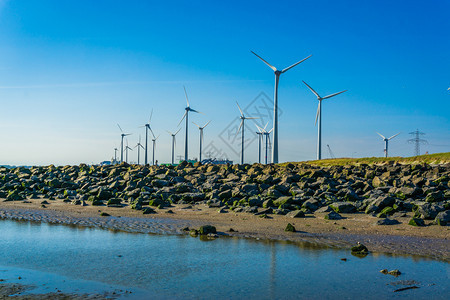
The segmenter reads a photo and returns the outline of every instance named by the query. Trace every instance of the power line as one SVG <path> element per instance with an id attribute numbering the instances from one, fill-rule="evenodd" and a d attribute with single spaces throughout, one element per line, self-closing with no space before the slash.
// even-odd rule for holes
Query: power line
<path id="1" fill-rule="evenodd" d="M 421 132 L 417 129 L 418 130 L 408 133 L 411 135 L 413 135 L 413 138 L 408 140 L 408 143 L 412 144 L 413 142 L 415 145 L 415 156 L 419 156 L 420 154 L 420 144 L 428 144 L 427 140 L 422 139 L 419 137 L 425 135 L 425 133 Z"/>

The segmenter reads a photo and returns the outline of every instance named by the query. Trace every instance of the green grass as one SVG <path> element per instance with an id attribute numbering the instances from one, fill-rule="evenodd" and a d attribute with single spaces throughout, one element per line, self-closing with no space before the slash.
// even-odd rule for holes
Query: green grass
<path id="1" fill-rule="evenodd" d="M 318 160 L 299 162 L 290 162 L 295 164 L 304 163 L 312 165 L 322 166 L 347 165 L 355 165 L 366 164 L 370 165 L 375 164 L 384 164 L 390 162 L 396 162 L 406 164 L 415 164 L 419 163 L 436 164 L 443 164 L 450 163 L 450 151 L 445 153 L 441 153 L 431 154 L 409 157 L 391 157 L 387 158 L 381 157 L 355 158 L 344 158 L 328 159 Z M 284 163 L 280 165 L 285 165 L 289 163 Z"/>

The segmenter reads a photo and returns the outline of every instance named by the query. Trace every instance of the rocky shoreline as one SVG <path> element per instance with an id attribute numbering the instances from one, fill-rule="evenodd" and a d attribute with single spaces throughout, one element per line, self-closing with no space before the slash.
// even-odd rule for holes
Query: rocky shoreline
<path id="1" fill-rule="evenodd" d="M 223 232 L 238 219 L 243 219 L 239 233 L 227 232 L 227 235 L 307 241 L 341 246 L 355 241 L 376 240 L 375 236 L 384 236 L 374 243 L 382 251 L 397 253 L 399 249 L 389 248 L 387 244 L 418 244 L 425 239 L 435 239 L 429 247 L 419 247 L 415 250 L 403 250 L 398 253 L 426 255 L 446 260 L 449 255 L 444 246 L 448 243 L 448 230 L 450 222 L 450 164 L 429 165 L 424 163 L 414 164 L 401 164 L 394 162 L 339 166 L 317 166 L 303 163 L 272 165 L 194 165 L 184 162 L 176 166 L 140 166 L 123 164 L 111 166 L 79 166 L 18 168 L 12 169 L 0 168 L 0 198 L 4 199 L 0 207 L 0 217 L 9 219 L 51 222 L 145 233 L 171 233 L 180 234 L 185 226 L 199 226 L 206 222 L 223 227 Z M 276 230 L 294 221 L 304 234 L 290 235 Z M 433 245 L 440 249 L 433 255 Z M 75 217 L 82 212 L 90 212 L 86 215 Z M 340 227 L 349 227 L 345 234 Z M 240 217 L 230 221 L 231 215 Z M 371 226 L 357 226 L 365 222 Z"/>

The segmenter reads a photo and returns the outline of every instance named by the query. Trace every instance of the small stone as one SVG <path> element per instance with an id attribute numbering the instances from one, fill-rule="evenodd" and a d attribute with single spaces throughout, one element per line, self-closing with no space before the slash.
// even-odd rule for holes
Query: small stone
<path id="1" fill-rule="evenodd" d="M 352 247 L 351 250 L 352 253 L 361 254 L 367 254 L 369 252 L 367 247 L 362 244 L 360 244 L 359 241 L 357 245 Z"/>
<path id="2" fill-rule="evenodd" d="M 402 274 L 401 273 L 401 272 L 397 269 L 395 269 L 390 271 L 387 273 L 396 277 L 397 277 Z"/>
<path id="3" fill-rule="evenodd" d="M 379 271 L 381 272 L 380 273 L 384 274 L 388 274 L 388 270 L 387 269 L 383 269 Z"/>
<path id="4" fill-rule="evenodd" d="M 100 215 L 101 216 L 109 216 L 111 215 L 105 212 L 101 212 Z"/>
<path id="5" fill-rule="evenodd" d="M 286 232 L 296 232 L 296 230 L 294 226 L 292 224 L 288 223 L 285 229 Z"/>

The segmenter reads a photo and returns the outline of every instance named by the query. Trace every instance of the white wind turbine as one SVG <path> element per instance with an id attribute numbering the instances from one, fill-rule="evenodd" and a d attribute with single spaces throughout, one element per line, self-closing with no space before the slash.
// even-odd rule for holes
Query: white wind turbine
<path id="1" fill-rule="evenodd" d="M 121 162 L 123 162 L 123 140 L 125 136 L 132 135 L 130 134 L 125 134 L 119 124 L 116 125 L 119 127 L 119 128 L 121 132 Z"/>
<path id="2" fill-rule="evenodd" d="M 152 164 L 155 165 L 155 154 L 156 144 L 156 140 L 159 138 L 159 134 L 158 137 L 155 137 L 153 134 L 152 144 L 153 142 L 153 150 L 152 157 L 153 155 L 152 160 Z"/>
<path id="3" fill-rule="evenodd" d="M 203 129 L 212 121 L 208 121 L 203 127 L 200 126 L 194 122 L 193 123 L 199 128 L 200 134 L 200 144 L 199 149 L 200 147 L 199 154 L 199 162 L 203 161 L 202 160 L 202 151 L 203 135 Z"/>
<path id="4" fill-rule="evenodd" d="M 126 155 L 126 161 L 124 162 L 128 163 L 128 150 L 131 150 L 132 152 L 132 147 L 131 149 L 128 145 L 128 141 L 127 139 L 126 149 L 125 147 Z"/>
<path id="5" fill-rule="evenodd" d="M 381 136 L 383 139 L 385 143 L 385 148 L 384 150 L 386 159 L 388 156 L 388 144 L 389 140 L 393 139 L 395 137 L 400 134 L 400 132 L 394 135 L 389 138 L 384 137 L 384 136 L 377 132 L 377 134 Z"/>
<path id="6" fill-rule="evenodd" d="M 302 60 L 282 70 L 278 70 L 278 69 L 271 65 L 261 57 L 254 52 L 252 50 L 251 52 L 260 59 L 274 71 L 275 76 L 274 99 L 274 119 L 273 117 L 274 127 L 273 147 L 272 156 L 272 163 L 279 163 L 278 154 L 278 87 L 279 79 L 281 74 L 296 66 L 307 59 L 313 55 L 310 55 Z"/>
<path id="7" fill-rule="evenodd" d="M 150 131 L 154 137 L 154 135 L 150 125 L 153 112 L 153 109 L 152 109 L 150 117 L 148 123 L 144 124 L 145 125 L 140 128 L 145 127 L 145 153 L 144 164 L 147 165 L 148 163 L 148 131 Z"/>
<path id="8" fill-rule="evenodd" d="M 188 122 L 189 112 L 193 112 L 200 113 L 200 112 L 195 110 L 191 108 L 189 103 L 187 93 L 185 88 L 184 86 L 185 97 L 186 95 L 187 107 L 185 108 L 185 112 L 183 116 L 178 125 L 179 126 L 183 120 L 184 118 L 186 121 L 186 125 L 185 123 L 186 128 L 185 143 L 185 159 L 187 162 L 188 158 Z"/>
<path id="9" fill-rule="evenodd" d="M 137 155 L 138 153 L 138 158 L 137 163 L 139 166 L 140 162 L 140 148 L 144 149 L 145 151 L 145 149 L 141 143 L 141 137 L 139 134 L 139 141 L 135 147 L 133 147 L 138 149 Z"/>
<path id="10" fill-rule="evenodd" d="M 321 122 L 322 118 L 321 107 L 321 101 L 338 95 L 347 91 L 348 90 L 346 90 L 336 93 L 323 97 L 322 97 L 304 81 L 302 82 L 316 95 L 319 102 L 315 121 L 315 125 L 316 125 L 318 121 L 318 133 L 317 154 L 317 160 L 321 160 Z"/>
<path id="11" fill-rule="evenodd" d="M 259 127 L 255 124 L 256 128 L 257 126 L 258 131 L 256 133 L 258 136 L 258 163 L 261 163 L 261 147 L 262 141 L 261 141 L 263 138 L 263 132 L 260 127 Z"/>
<path id="12" fill-rule="evenodd" d="M 180 128 L 174 133 L 173 133 L 169 131 L 167 131 L 172 137 L 172 166 L 174 163 L 174 151 L 176 144 L 176 139 L 175 137 L 177 133 L 182 129 Z"/>
<path id="13" fill-rule="evenodd" d="M 271 130 L 267 131 L 266 130 L 267 125 L 268 127 L 268 123 L 267 123 L 264 128 L 257 126 L 258 128 L 262 133 L 265 137 L 265 164 L 269 163 L 268 162 L 268 149 L 270 148 L 269 143 L 270 145 L 270 134 L 273 130 L 273 127 Z"/>
<path id="14" fill-rule="evenodd" d="M 240 118 L 241 120 L 240 125 L 236 134 L 237 135 L 242 127 L 241 144 L 241 164 L 244 164 L 244 137 L 245 125 L 244 121 L 247 119 L 259 119 L 255 117 L 245 117 L 237 101 L 236 102 L 241 115 Z"/>

